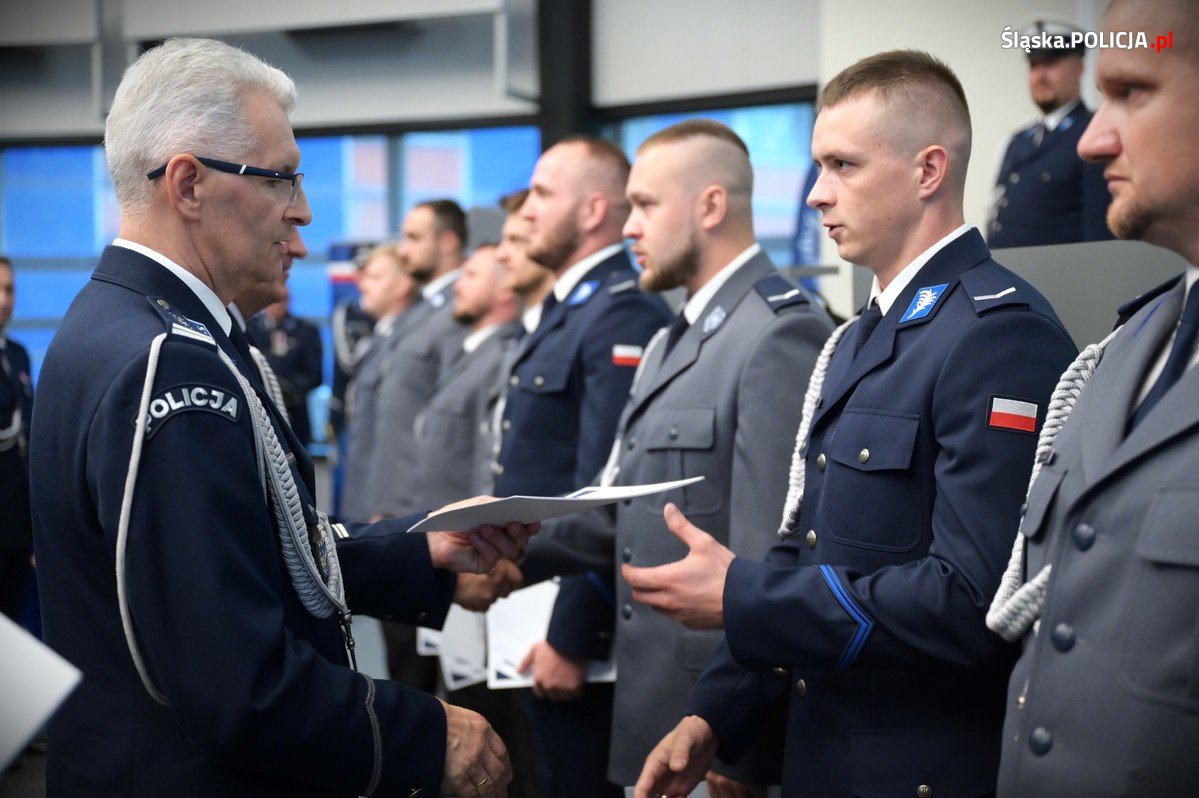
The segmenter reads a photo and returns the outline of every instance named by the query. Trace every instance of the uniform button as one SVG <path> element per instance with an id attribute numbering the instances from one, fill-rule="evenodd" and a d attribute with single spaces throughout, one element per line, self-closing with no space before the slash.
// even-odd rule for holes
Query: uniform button
<path id="1" fill-rule="evenodd" d="M 510 377 L 509 384 L 514 387 L 519 385 L 520 379 L 518 375 L 514 375 Z"/>
<path id="2" fill-rule="evenodd" d="M 503 466 L 496 462 L 492 462 L 491 469 L 494 474 L 498 476 L 503 474 L 504 470 Z"/>
<path id="3" fill-rule="evenodd" d="M 992 229 L 997 232 L 1002 230 L 1002 223 L 997 221 L 992 224 Z"/>
<path id="4" fill-rule="evenodd" d="M 501 424 L 501 429 L 506 432 L 510 430 L 512 425 L 510 419 L 504 419 Z"/>
<path id="5" fill-rule="evenodd" d="M 1013 173 L 1009 177 L 1009 182 L 1014 184 L 1019 182 L 1020 178 L 1018 174 Z"/>
<path id="6" fill-rule="evenodd" d="M 806 543 L 809 549 L 815 549 L 818 539 L 817 533 L 813 530 L 809 530 L 806 535 Z"/>
<path id="7" fill-rule="evenodd" d="M 1005 197 L 1000 200 L 999 206 L 1000 204 L 1000 207 L 1007 207 L 1009 203 L 1008 199 Z"/>
<path id="8" fill-rule="evenodd" d="M 1047 183 L 1051 181 L 1051 174 L 1047 172 L 1042 172 L 1041 177 L 1042 181 Z"/>
<path id="9" fill-rule="evenodd" d="M 533 382 L 534 386 L 539 387 L 543 386 L 545 384 L 545 380 L 542 376 L 538 375 L 534 377 Z"/>
<path id="10" fill-rule="evenodd" d="M 932 788 L 928 785 L 922 784 L 917 787 L 916 792 L 917 798 L 932 798 L 933 794 Z"/>
<path id="11" fill-rule="evenodd" d="M 630 604 L 626 603 L 622 606 L 621 613 L 623 618 L 627 620 L 631 619 L 633 615 L 633 609 Z"/>
<path id="12" fill-rule="evenodd" d="M 678 428 L 672 426 L 668 433 L 669 437 L 673 440 L 678 438 L 679 433 Z"/>
<path id="13" fill-rule="evenodd" d="M 1080 523 L 1073 529 L 1072 536 L 1076 547 L 1081 551 L 1085 551 L 1092 547 L 1096 538 L 1096 531 L 1088 524 L 1084 523 Z"/>
<path id="14" fill-rule="evenodd" d="M 772 668 L 773 673 L 779 676 L 786 677 L 790 675 L 790 670 L 781 666 L 777 666 Z"/>
<path id="15" fill-rule="evenodd" d="M 632 553 L 631 548 L 625 546 L 622 551 L 622 560 L 625 564 L 631 562 L 632 557 Z"/>
<path id="16" fill-rule="evenodd" d="M 802 679 L 797 680 L 795 687 L 796 693 L 799 699 L 805 699 L 807 688 L 805 680 L 801 678 Z"/>
<path id="17" fill-rule="evenodd" d="M 491 451 L 493 455 L 498 455 L 501 450 L 500 444 L 493 444 Z"/>
<path id="18" fill-rule="evenodd" d="M 870 453 L 867 448 L 863 448 L 858 456 L 859 461 L 863 464 L 867 463 L 870 457 Z"/>
<path id="19" fill-rule="evenodd" d="M 1069 624 L 1061 623 L 1054 627 L 1051 637 L 1053 646 L 1060 652 L 1067 652 L 1073 647 L 1076 641 L 1076 633 Z"/>
<path id="20" fill-rule="evenodd" d="M 806 439 L 801 445 L 799 451 L 800 456 L 805 457 L 808 450 L 808 442 Z"/>
<path id="21" fill-rule="evenodd" d="M 1048 753 L 1052 747 L 1053 743 L 1053 738 L 1049 731 L 1043 727 L 1036 727 L 1029 736 L 1029 746 L 1031 751 L 1038 756 L 1042 756 Z"/>
<path id="22" fill-rule="evenodd" d="M 1019 513 L 1021 520 L 1027 514 L 1028 506 L 1027 502 L 1023 502 L 1020 507 Z"/>
<path id="23" fill-rule="evenodd" d="M 824 471 L 826 467 L 827 459 L 826 455 L 824 453 L 820 453 L 816 460 L 817 467 L 820 472 Z"/>

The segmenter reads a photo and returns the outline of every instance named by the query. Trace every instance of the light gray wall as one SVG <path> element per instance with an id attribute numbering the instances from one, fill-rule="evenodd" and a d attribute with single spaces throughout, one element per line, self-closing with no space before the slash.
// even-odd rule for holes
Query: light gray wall
<path id="1" fill-rule="evenodd" d="M 593 35 L 594 39 L 593 90 L 595 104 L 600 107 L 814 84 L 819 80 L 821 0 L 593 0 Z"/>

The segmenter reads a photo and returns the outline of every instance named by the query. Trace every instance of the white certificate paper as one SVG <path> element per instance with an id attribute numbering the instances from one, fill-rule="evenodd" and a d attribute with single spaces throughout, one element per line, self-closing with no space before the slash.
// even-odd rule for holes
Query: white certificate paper
<path id="1" fill-rule="evenodd" d="M 484 682 L 487 678 L 486 655 L 486 625 L 484 613 L 468 611 L 454 604 L 447 615 L 440 637 L 440 667 L 447 689 L 452 691 Z"/>
<path id="2" fill-rule="evenodd" d="M 74 689 L 83 675 L 79 670 L 5 616 L 0 615 L 0 684 L 5 686 L 0 692 L 0 774 Z"/>
<path id="3" fill-rule="evenodd" d="M 503 526 L 511 522 L 526 524 L 550 519 L 614 503 L 625 499 L 665 492 L 686 486 L 704 479 L 703 475 L 691 478 L 669 482 L 630 486 L 605 487 L 595 486 L 582 488 L 566 496 L 513 496 L 475 505 L 434 513 L 409 528 L 408 533 L 420 533 L 434 531 L 466 531 L 485 524 Z"/>
<path id="4" fill-rule="evenodd" d="M 511 593 L 507 598 L 497 600 L 487 613 L 487 684 L 490 689 L 524 688 L 533 686 L 532 675 L 519 673 L 519 664 L 534 644 L 546 638 L 551 614 L 559 589 L 557 581 L 546 581 Z M 616 664 L 611 660 L 590 662 L 586 682 L 614 682 L 616 677 Z"/>

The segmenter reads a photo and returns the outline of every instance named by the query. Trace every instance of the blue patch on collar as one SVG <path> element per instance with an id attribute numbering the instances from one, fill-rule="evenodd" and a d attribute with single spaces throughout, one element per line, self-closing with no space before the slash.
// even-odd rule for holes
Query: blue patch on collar
<path id="1" fill-rule="evenodd" d="M 579 285 L 568 298 L 566 302 L 566 306 L 573 306 L 581 304 L 587 301 L 594 293 L 599 284 L 599 281 L 589 281 Z"/>
<path id="2" fill-rule="evenodd" d="M 925 317 L 931 312 L 947 288 L 947 284 L 919 288 L 911 303 L 898 323 L 902 323 Z"/>

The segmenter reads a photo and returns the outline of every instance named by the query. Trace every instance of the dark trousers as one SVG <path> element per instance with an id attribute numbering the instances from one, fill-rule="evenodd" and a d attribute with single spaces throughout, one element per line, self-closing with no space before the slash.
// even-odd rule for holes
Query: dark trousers
<path id="1" fill-rule="evenodd" d="M 542 798 L 623 798 L 623 789 L 607 780 L 614 685 L 609 684 L 587 684 L 581 697 L 572 701 L 556 702 L 535 698 L 530 691 L 523 690 L 525 707 L 531 719 Z"/>
<path id="2" fill-rule="evenodd" d="M 15 622 L 21 624 L 21 608 L 31 572 L 30 557 L 29 552 L 0 549 L 0 612 Z"/>
<path id="3" fill-rule="evenodd" d="M 416 653 L 416 626 L 396 622 L 382 621 L 381 625 L 386 646 L 387 661 L 390 678 L 413 688 L 432 694 L 436 694 L 438 685 L 438 657 L 421 656 Z"/>

